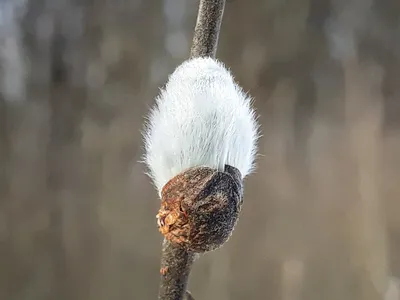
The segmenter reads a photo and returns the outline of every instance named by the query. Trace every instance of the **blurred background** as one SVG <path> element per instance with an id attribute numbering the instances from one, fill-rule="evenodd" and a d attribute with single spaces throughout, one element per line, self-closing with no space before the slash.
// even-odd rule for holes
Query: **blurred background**
<path id="1" fill-rule="evenodd" d="M 201 257 L 194 267 L 189 286 L 196 299 L 344 300 L 399 300 L 400 251 L 400 0 L 229 0 L 226 6 L 217 56 L 230 67 L 239 82 L 254 98 L 263 136 L 260 140 L 256 172 L 246 179 L 244 208 L 236 230 L 224 248 Z M 155 217 L 161 203 L 140 162 L 143 152 L 141 133 L 144 120 L 159 90 L 175 67 L 188 56 L 199 1 L 177 0 L 152 1 L 137 0 L 0 0 L 0 300 L 94 300 L 157 299 L 161 237 L 157 230 Z"/>

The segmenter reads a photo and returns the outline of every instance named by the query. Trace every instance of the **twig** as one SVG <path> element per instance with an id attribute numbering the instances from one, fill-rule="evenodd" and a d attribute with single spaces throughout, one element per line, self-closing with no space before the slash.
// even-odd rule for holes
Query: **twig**
<path id="1" fill-rule="evenodd" d="M 184 298 L 186 292 L 187 284 L 191 268 L 195 257 L 195 253 L 186 250 L 178 245 L 172 243 L 165 239 L 164 239 L 162 251 L 161 266 L 161 280 L 159 292 L 159 299 L 163 300 L 192 299 L 190 294 Z"/>
<path id="2" fill-rule="evenodd" d="M 195 257 L 195 253 L 187 250 L 178 244 L 174 244 L 164 239 L 162 251 L 161 266 L 161 279 L 158 298 L 161 300 L 194 300 L 191 294 L 186 290 L 189 276 Z M 207 56 L 215 58 L 219 35 L 225 4 L 225 0 L 200 0 L 198 14 L 191 51 L 191 57 L 200 57 Z"/>
<path id="3" fill-rule="evenodd" d="M 198 15 L 191 52 L 191 58 L 181 64 L 170 76 L 167 84 L 156 100 L 157 104 L 151 112 L 144 137 L 146 151 L 145 160 L 150 170 L 150 175 L 161 196 L 161 206 L 157 216 L 158 227 L 165 239 L 163 243 L 160 274 L 161 278 L 158 300 L 193 300 L 191 294 L 186 290 L 191 269 L 197 255 L 220 248 L 229 238 L 235 227 L 243 202 L 243 180 L 253 169 L 258 137 L 258 126 L 250 99 L 235 82 L 233 75 L 223 64 L 215 59 L 220 28 L 226 0 L 200 0 Z M 216 105 L 222 101 L 223 105 Z"/>
<path id="4" fill-rule="evenodd" d="M 215 58 L 218 44 L 219 34 L 223 16 L 225 4 L 225 0 L 200 0 L 199 8 L 193 41 L 191 51 L 191 57 L 206 57 L 206 56 Z"/>

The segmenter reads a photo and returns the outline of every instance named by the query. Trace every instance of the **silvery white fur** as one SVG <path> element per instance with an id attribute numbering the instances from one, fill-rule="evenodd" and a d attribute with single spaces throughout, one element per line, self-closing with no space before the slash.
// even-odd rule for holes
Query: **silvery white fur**
<path id="1" fill-rule="evenodd" d="M 191 167 L 198 166 L 207 166 L 224 171 L 224 165 L 227 164 L 237 168 L 244 177 L 252 171 L 256 149 L 256 143 L 258 136 L 258 126 L 255 119 L 255 114 L 251 107 L 251 100 L 234 81 L 233 77 L 223 64 L 213 58 L 195 58 L 183 62 L 170 76 L 165 88 L 156 99 L 156 106 L 151 110 L 145 133 L 145 161 L 148 166 L 152 178 L 159 192 L 168 181 L 181 172 Z"/>

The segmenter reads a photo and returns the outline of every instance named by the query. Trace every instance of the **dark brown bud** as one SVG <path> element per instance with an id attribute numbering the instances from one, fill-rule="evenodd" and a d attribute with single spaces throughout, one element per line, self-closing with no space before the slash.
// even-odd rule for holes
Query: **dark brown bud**
<path id="1" fill-rule="evenodd" d="M 241 175 L 239 170 L 231 166 L 226 165 L 224 172 L 218 171 L 208 167 L 195 167 L 187 170 L 179 174 L 173 178 L 163 187 L 161 207 L 157 216 L 159 229 L 168 241 L 180 245 L 189 251 L 200 253 L 213 250 L 221 246 L 227 241 L 231 234 L 237 221 L 239 213 L 241 209 L 243 198 L 243 192 Z"/>

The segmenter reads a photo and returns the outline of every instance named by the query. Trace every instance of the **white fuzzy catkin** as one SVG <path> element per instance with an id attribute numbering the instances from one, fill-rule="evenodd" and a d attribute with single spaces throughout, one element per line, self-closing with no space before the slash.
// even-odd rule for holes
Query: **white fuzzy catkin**
<path id="1" fill-rule="evenodd" d="M 167 182 L 181 172 L 191 167 L 198 166 L 207 166 L 223 171 L 225 164 L 238 168 L 244 178 L 252 171 L 256 152 L 256 143 L 258 136 L 258 127 L 253 109 L 251 107 L 251 100 L 235 82 L 231 73 L 223 64 L 213 58 L 194 58 L 183 62 L 170 76 L 165 88 L 156 99 L 156 104 L 150 114 L 144 135 L 145 139 L 145 161 L 150 171 L 150 175 L 159 192 Z"/>

